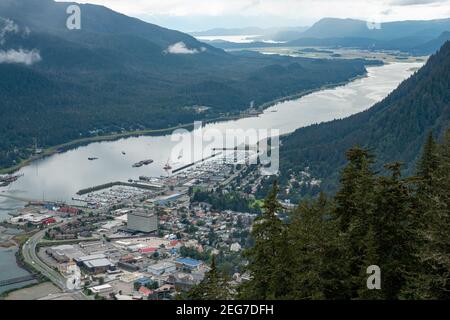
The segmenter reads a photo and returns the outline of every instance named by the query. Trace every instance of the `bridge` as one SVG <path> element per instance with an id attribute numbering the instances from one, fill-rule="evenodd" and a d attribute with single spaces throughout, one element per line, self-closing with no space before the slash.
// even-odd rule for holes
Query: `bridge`
<path id="1" fill-rule="evenodd" d="M 4 280 L 0 281 L 0 287 L 6 286 L 10 285 L 24 282 L 28 281 L 35 280 L 35 279 L 34 275 L 28 275 L 26 276 L 18 277 L 6 280 Z"/>

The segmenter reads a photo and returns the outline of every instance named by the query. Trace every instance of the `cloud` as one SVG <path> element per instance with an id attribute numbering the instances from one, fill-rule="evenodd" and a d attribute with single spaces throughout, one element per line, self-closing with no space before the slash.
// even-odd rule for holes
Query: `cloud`
<path id="1" fill-rule="evenodd" d="M 163 0 L 128 0 L 78 0 L 77 2 L 100 4 L 125 14 L 140 18 L 146 21 L 167 27 L 187 31 L 197 31 L 221 27 L 230 28 L 256 26 L 264 27 L 300 26 L 311 25 L 324 17 L 347 18 L 382 22 L 406 20 L 423 20 L 447 18 L 450 0 L 311 0 Z M 423 5 L 410 5 L 419 2 Z M 57 0 L 69 2 L 74 0 Z"/>
<path id="2" fill-rule="evenodd" d="M 33 64 L 42 60 L 39 50 L 35 49 L 30 50 L 20 49 L 2 49 L 0 52 L 0 64 L 24 64 L 28 66 Z M 24 37 L 28 36 L 31 32 L 28 27 L 23 28 L 23 30 L 13 21 L 9 19 L 5 19 L 0 17 L 0 46 L 3 47 L 6 42 L 7 35 L 12 34 L 18 34 Z"/>
<path id="3" fill-rule="evenodd" d="M 12 21 L 13 20 L 0 18 L 0 45 L 2 45 L 4 44 L 6 39 L 5 39 L 7 34 L 12 33 L 16 34 L 19 33 L 20 30 L 17 24 L 16 24 Z"/>
<path id="4" fill-rule="evenodd" d="M 18 50 L 12 49 L 8 50 L 0 50 L 0 63 L 6 63 L 10 64 L 15 63 L 20 64 L 31 65 L 42 60 L 39 51 L 35 49 L 31 50 L 26 50 L 20 49 Z"/>
<path id="5" fill-rule="evenodd" d="M 446 2 L 448 0 L 394 0 L 390 2 L 390 4 L 400 6 L 421 5 L 422 5 L 438 3 Z"/>
<path id="6" fill-rule="evenodd" d="M 178 42 L 174 44 L 169 46 L 165 51 L 165 53 L 174 54 L 195 54 L 206 51 L 206 49 L 205 47 L 201 47 L 200 50 L 194 49 L 189 49 L 184 42 Z"/>

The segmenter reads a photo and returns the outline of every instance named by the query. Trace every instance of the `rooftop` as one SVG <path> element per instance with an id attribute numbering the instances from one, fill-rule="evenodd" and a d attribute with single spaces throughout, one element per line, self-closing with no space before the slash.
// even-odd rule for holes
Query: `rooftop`
<path id="1" fill-rule="evenodd" d="M 111 261 L 105 258 L 101 258 L 101 259 L 90 260 L 85 262 L 85 265 L 89 268 L 107 267 L 112 265 Z"/>
<path id="2" fill-rule="evenodd" d="M 196 267 L 200 265 L 201 263 L 202 262 L 194 259 L 188 258 L 177 258 L 175 261 L 184 265 L 190 266 L 192 267 Z"/>

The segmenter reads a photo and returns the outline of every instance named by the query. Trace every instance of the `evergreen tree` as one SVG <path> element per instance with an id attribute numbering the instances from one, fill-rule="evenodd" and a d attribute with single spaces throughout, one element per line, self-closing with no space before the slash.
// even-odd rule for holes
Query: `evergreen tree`
<path id="1" fill-rule="evenodd" d="M 427 211 L 425 212 L 426 224 L 423 234 L 424 243 L 419 254 L 421 263 L 424 266 L 420 273 L 415 274 L 412 285 L 415 290 L 413 293 L 413 297 L 424 299 L 450 299 L 450 190 L 450 130 L 448 130 L 445 136 L 442 144 L 438 146 L 438 151 L 437 155 L 438 163 L 436 174 L 431 176 L 432 180 L 432 188 L 426 190 L 425 196 L 428 200 Z"/>
<path id="2" fill-rule="evenodd" d="M 205 277 L 201 283 L 195 287 L 187 294 L 187 298 L 193 300 L 228 300 L 232 298 L 232 294 L 230 286 L 227 277 L 220 273 L 217 269 L 216 263 L 216 259 L 215 254 L 212 258 L 210 270 L 206 273 Z"/>
<path id="3" fill-rule="evenodd" d="M 335 197 L 336 207 L 334 212 L 340 231 L 343 235 L 346 249 L 345 251 L 348 262 L 348 273 L 350 278 L 345 280 L 349 288 L 349 293 L 351 297 L 357 296 L 357 292 L 361 287 L 365 283 L 361 277 L 361 269 L 364 264 L 364 256 L 366 248 L 366 238 L 370 224 L 369 219 L 373 216 L 374 204 L 375 175 L 371 168 L 375 158 L 366 150 L 359 147 L 354 147 L 347 152 L 347 158 L 349 162 L 342 172 L 341 177 L 341 186 Z"/>
<path id="4" fill-rule="evenodd" d="M 344 256 L 342 239 L 339 235 L 336 221 L 331 219 L 331 213 L 333 209 L 333 204 L 323 193 L 315 201 L 303 201 L 292 214 L 292 221 L 288 226 L 290 255 L 292 258 L 290 262 L 291 272 L 293 276 L 289 289 L 288 298 L 293 299 L 336 299 L 348 297 L 347 289 L 343 283 L 343 279 L 347 278 L 346 270 L 348 270 Z"/>
<path id="5" fill-rule="evenodd" d="M 366 300 L 380 300 L 384 298 L 383 292 L 380 290 L 368 290 L 367 285 L 367 280 L 369 275 L 367 273 L 367 268 L 370 266 L 375 265 L 379 266 L 380 264 L 381 258 L 379 254 L 380 252 L 373 226 L 370 226 L 368 231 L 364 240 L 365 242 L 364 256 L 359 275 L 360 279 L 360 286 L 357 292 L 357 296 L 351 298 L 356 298 Z M 382 283 L 381 289 L 384 289 L 384 284 Z M 382 273 L 383 278 L 384 273 Z"/>
<path id="6" fill-rule="evenodd" d="M 437 168 L 438 168 L 438 163 L 437 146 L 433 136 L 432 132 L 430 132 L 424 145 L 422 155 L 417 167 L 417 175 L 419 178 L 418 188 L 418 192 L 423 194 L 428 193 L 430 188 L 433 188 L 433 183 Z"/>
<path id="7" fill-rule="evenodd" d="M 415 256 L 418 261 L 415 268 L 406 274 L 407 282 L 402 290 L 401 297 L 408 299 L 426 299 L 428 295 L 427 291 L 430 284 L 429 270 L 430 266 L 426 261 L 426 257 L 429 245 L 429 231 L 430 225 L 434 223 L 434 210 L 435 194 L 437 186 L 436 182 L 439 164 L 438 147 L 433 135 L 430 131 L 422 149 L 422 154 L 416 168 L 416 176 L 414 177 L 416 189 L 416 193 L 414 198 L 415 204 L 414 216 L 415 232 L 414 246 Z"/>
<path id="8" fill-rule="evenodd" d="M 241 298 L 262 300 L 279 298 L 283 295 L 289 282 L 290 278 L 287 274 L 286 261 L 288 257 L 286 254 L 286 235 L 283 222 L 278 218 L 277 212 L 282 208 L 277 199 L 277 195 L 279 190 L 277 182 L 274 182 L 272 189 L 265 200 L 263 207 L 263 212 L 254 222 L 251 235 L 254 241 L 254 246 L 244 252 L 244 256 L 248 259 L 249 263 L 246 270 L 250 272 L 251 280 L 244 283 L 240 290 L 240 294 Z"/>
<path id="9" fill-rule="evenodd" d="M 401 291 L 404 287 L 408 273 L 418 264 L 414 257 L 416 227 L 414 217 L 414 203 L 411 188 L 408 180 L 401 179 L 401 163 L 392 163 L 384 167 L 391 172 L 391 175 L 386 177 L 379 177 L 375 186 L 374 207 L 373 214 L 366 220 L 370 228 L 366 238 L 365 262 L 361 267 L 361 273 L 365 272 L 368 266 L 373 265 L 378 265 L 382 273 L 382 289 L 375 293 L 375 297 L 387 299 L 398 299 Z M 368 279 L 366 273 L 361 281 L 361 285 L 365 286 L 364 279 Z M 374 261 L 370 261 L 369 258 L 374 258 Z M 362 297 L 367 297 L 364 293 Z M 374 292 L 369 294 L 373 296 Z"/>
<path id="10" fill-rule="evenodd" d="M 275 214 L 281 209 L 277 199 L 278 187 L 276 183 L 265 201 L 263 214 L 255 221 L 252 232 L 255 246 L 246 252 L 251 279 L 241 286 L 241 298 L 258 299 L 450 299 L 450 131 L 448 131 L 442 144 L 438 145 L 430 134 L 423 148 L 423 154 L 417 168 L 417 176 L 412 178 L 401 178 L 401 163 L 388 164 L 384 167 L 391 174 L 384 176 L 375 175 L 371 168 L 373 158 L 368 151 L 357 147 L 347 153 L 348 165 L 342 172 L 340 189 L 331 202 L 322 194 L 315 200 L 302 202 L 291 214 L 289 224 L 284 224 Z M 373 265 L 379 266 L 381 270 L 381 290 L 369 290 L 366 285 L 369 276 L 368 267 Z"/>
<path id="11" fill-rule="evenodd" d="M 343 169 L 340 180 L 341 186 L 335 197 L 336 201 L 336 207 L 335 214 L 339 221 L 341 231 L 347 232 L 353 219 L 366 216 L 371 209 L 370 205 L 372 201 L 374 182 L 374 174 L 371 168 L 373 162 L 373 156 L 366 150 L 359 147 L 354 147 L 347 152 L 348 165 Z"/>

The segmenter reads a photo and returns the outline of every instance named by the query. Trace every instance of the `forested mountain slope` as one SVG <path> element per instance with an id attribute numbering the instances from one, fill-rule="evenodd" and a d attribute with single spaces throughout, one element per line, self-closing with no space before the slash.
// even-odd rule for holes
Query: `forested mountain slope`
<path id="1" fill-rule="evenodd" d="M 284 184 L 294 175 L 309 167 L 313 176 L 322 180 L 322 189 L 328 191 L 335 191 L 337 184 L 337 178 L 340 171 L 345 162 L 345 151 L 356 145 L 368 148 L 377 154 L 377 164 L 387 163 L 393 161 L 401 161 L 405 163 L 404 173 L 412 173 L 421 148 L 429 130 L 439 137 L 448 125 L 450 118 L 450 42 L 447 42 L 435 55 L 431 56 L 426 65 L 404 82 L 386 98 L 368 110 L 344 119 L 310 126 L 298 130 L 283 140 L 281 151 L 281 164 L 282 180 Z"/>
<path id="2" fill-rule="evenodd" d="M 285 96 L 320 87 L 325 84 L 341 82 L 365 73 L 367 61 L 359 60 L 338 61 L 306 59 L 256 54 L 230 54 L 201 42 L 186 34 L 154 25 L 120 14 L 101 6 L 81 5 L 81 30 L 68 30 L 66 24 L 68 3 L 61 3 L 50 0 L 1 0 L 0 8 L 0 168 L 16 164 L 33 152 L 35 142 L 42 148 L 93 135 L 147 128 L 157 129 L 238 112 L 244 110 L 254 101 L 256 105 Z M 195 105 L 208 106 L 208 112 L 197 114 L 194 109 Z"/>

